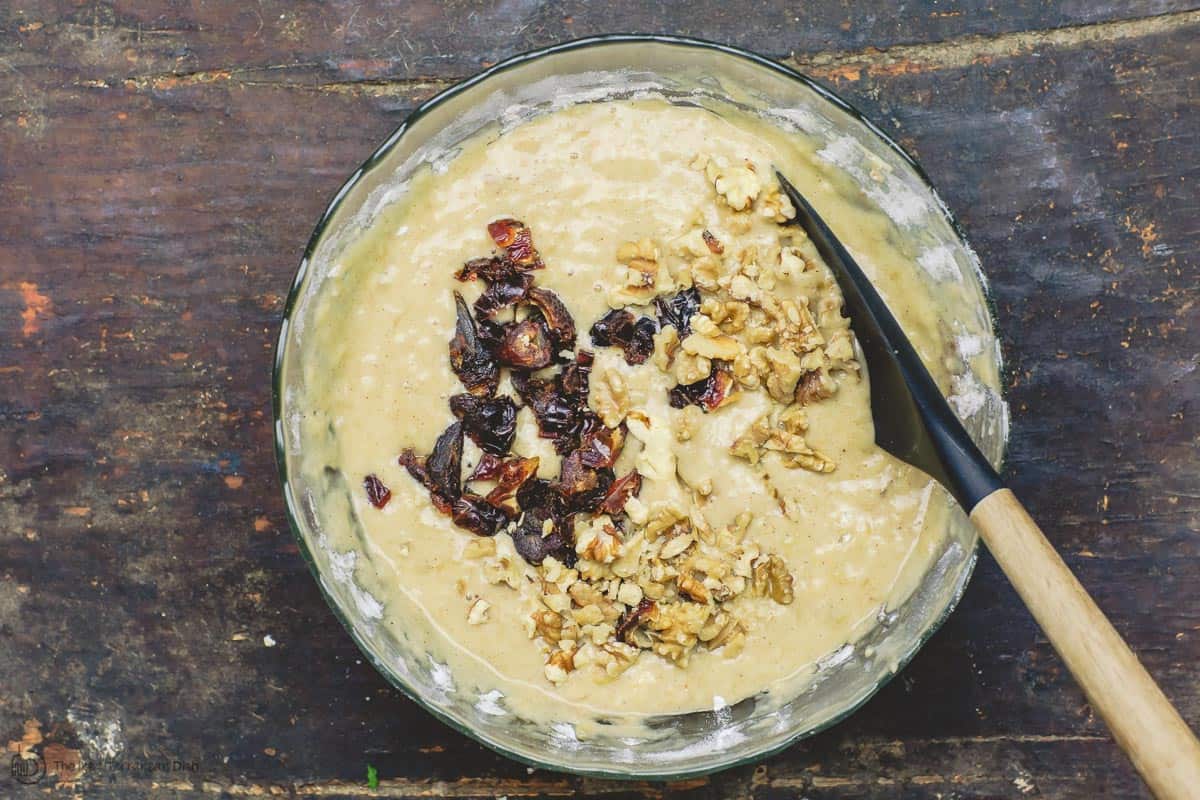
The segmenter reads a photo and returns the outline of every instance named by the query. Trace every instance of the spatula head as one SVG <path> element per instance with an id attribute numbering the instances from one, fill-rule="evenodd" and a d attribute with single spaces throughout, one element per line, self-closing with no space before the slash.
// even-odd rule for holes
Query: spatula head
<path id="1" fill-rule="evenodd" d="M 1000 479 L 960 423 L 907 338 L 865 274 L 807 200 L 782 174 L 776 173 L 782 187 L 796 209 L 794 224 L 802 227 L 832 271 L 844 296 L 844 308 L 863 354 L 869 377 L 872 414 L 877 444 L 886 451 L 925 472 L 945 486 L 968 512 L 982 498 L 1002 486 Z"/>

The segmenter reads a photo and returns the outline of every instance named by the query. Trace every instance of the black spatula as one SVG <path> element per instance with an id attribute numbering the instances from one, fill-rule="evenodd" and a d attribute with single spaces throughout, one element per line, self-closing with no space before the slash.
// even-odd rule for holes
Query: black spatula
<path id="1" fill-rule="evenodd" d="M 1085 692 L 1153 792 L 1160 798 L 1200 798 L 1200 743 L 1172 705 L 970 438 L 896 321 L 859 266 L 814 209 L 782 174 L 776 173 L 781 185 L 798 212 L 794 222 L 805 231 L 835 276 L 845 299 L 844 307 L 866 360 L 876 441 L 881 448 L 930 475 L 950 491 L 978 529 L 981 537 Z"/>

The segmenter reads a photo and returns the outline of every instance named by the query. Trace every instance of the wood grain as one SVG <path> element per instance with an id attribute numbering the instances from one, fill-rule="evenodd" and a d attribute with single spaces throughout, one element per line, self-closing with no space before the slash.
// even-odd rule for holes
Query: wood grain
<path id="1" fill-rule="evenodd" d="M 1065 558 L 1193 726 L 1200 720 L 1200 606 L 1200 487 L 1197 368 L 1200 110 L 1195 80 L 1200 20 L 1181 3 L 907 4 L 901 12 L 828 0 L 795 7 L 766 3 L 734 13 L 711 1 L 671 6 L 409 4 L 15 3 L 0 9 L 0 660 L 0 742 L 18 741 L 33 719 L 47 742 L 88 755 L 195 762 L 196 771 L 118 771 L 102 762 L 74 777 L 88 798 L 247 796 L 363 797 L 366 764 L 377 766 L 385 796 L 825 798 L 1142 797 L 1145 790 L 987 556 L 957 612 L 908 669 L 851 720 L 766 762 L 680 786 L 649 787 L 531 774 L 439 724 L 387 685 L 361 658 L 322 601 L 285 526 L 270 447 L 269 358 L 283 297 L 313 222 L 343 179 L 416 103 L 454 80 L 528 46 L 612 28 L 678 31 L 752 46 L 814 72 L 915 151 L 961 221 L 989 271 L 1004 340 L 1014 421 L 1008 476 Z"/>
<path id="2" fill-rule="evenodd" d="M 969 513 L 983 540 L 1070 672 L 1158 800 L 1189 800 L 1200 787 L 1200 743 L 1174 707 L 1059 556 L 1034 521 L 1009 489 L 1003 488 L 988 494 Z"/>

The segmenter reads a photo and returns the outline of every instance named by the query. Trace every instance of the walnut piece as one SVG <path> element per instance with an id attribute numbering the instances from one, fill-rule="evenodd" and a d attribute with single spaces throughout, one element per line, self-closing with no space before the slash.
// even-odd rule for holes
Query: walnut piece
<path id="1" fill-rule="evenodd" d="M 468 623 L 473 626 L 482 624 L 488 620 L 488 614 L 491 604 L 482 598 L 476 598 L 469 608 L 467 618 Z"/>
<path id="2" fill-rule="evenodd" d="M 792 603 L 794 598 L 793 585 L 793 578 L 788 570 L 784 561 L 778 555 L 772 554 L 767 557 L 759 560 L 753 567 L 753 580 L 752 584 L 754 593 L 759 596 L 770 596 L 775 602 L 785 605 Z"/>

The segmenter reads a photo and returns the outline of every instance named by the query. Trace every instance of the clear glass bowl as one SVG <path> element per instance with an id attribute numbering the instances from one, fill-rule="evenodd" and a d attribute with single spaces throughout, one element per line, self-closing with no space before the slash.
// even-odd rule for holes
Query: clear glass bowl
<path id="1" fill-rule="evenodd" d="M 858 708 L 907 663 L 950 613 L 963 591 L 975 563 L 976 535 L 964 516 L 956 511 L 947 537 L 911 597 L 880 615 L 876 628 L 823 661 L 817 677 L 800 695 L 765 702 L 757 695 L 725 709 L 654 718 L 646 738 L 578 738 L 562 726 L 542 726 L 497 710 L 495 702 L 456 688 L 446 668 L 424 654 L 407 651 L 380 618 L 381 609 L 354 578 L 360 552 L 340 551 L 326 534 L 315 488 L 322 476 L 303 474 L 299 455 L 304 445 L 296 422 L 304 380 L 301 368 L 305 325 L 331 259 L 385 206 L 403 196 L 402 182 L 419 167 L 454 154 L 456 145 L 490 123 L 507 124 L 574 103 L 652 94 L 683 103 L 711 97 L 764 116 L 826 144 L 827 161 L 853 178 L 863 193 L 862 202 L 879 207 L 895 220 L 903 246 L 918 260 L 933 256 L 937 267 L 928 272 L 955 279 L 937 290 L 955 292 L 955 319 L 945 321 L 954 330 L 973 330 L 971 350 L 983 354 L 983 375 L 968 371 L 955 382 L 965 398 L 957 406 L 972 434 L 994 463 L 1000 461 L 1008 434 L 1004 400 L 984 384 L 996 385 L 999 359 L 979 264 L 919 166 L 895 143 L 842 100 L 804 76 L 752 53 L 710 43 L 673 37 L 616 35 L 577 41 L 514 57 L 444 92 L 419 107 L 343 185 L 316 226 L 289 295 L 277 349 L 274 378 L 274 409 L 277 456 L 290 521 L 303 553 L 328 602 L 365 655 L 388 680 L 441 720 L 501 753 L 534 766 L 594 776 L 665 779 L 704 774 L 763 757 L 835 723 Z"/>

